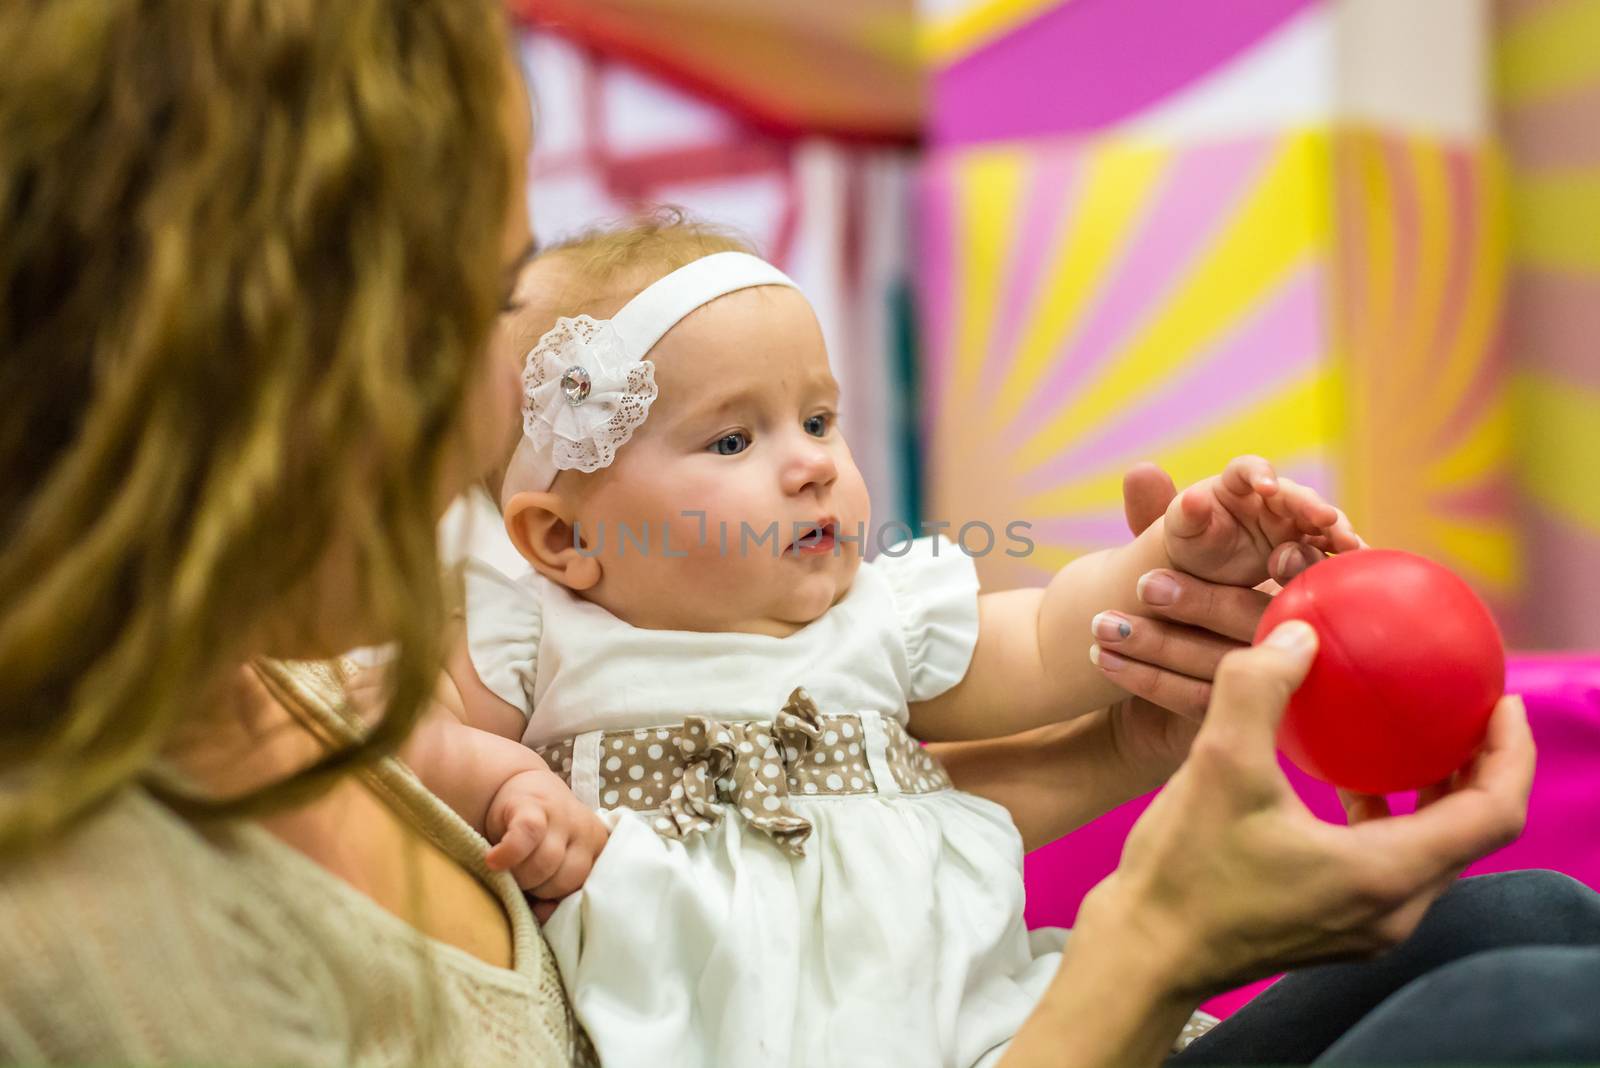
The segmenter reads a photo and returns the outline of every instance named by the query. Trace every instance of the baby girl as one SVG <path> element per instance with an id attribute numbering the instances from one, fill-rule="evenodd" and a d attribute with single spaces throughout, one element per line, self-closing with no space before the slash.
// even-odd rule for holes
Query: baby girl
<path id="1" fill-rule="evenodd" d="M 1298 539 L 1337 551 L 1358 543 L 1338 511 L 1252 457 L 1179 495 L 1166 517 L 1127 547 L 1078 559 L 1043 588 L 981 595 L 972 558 L 943 539 L 907 542 L 863 563 L 869 497 L 838 422 L 839 391 L 810 305 L 787 277 L 728 239 L 690 225 L 669 222 L 593 236 L 546 254 L 533 268 L 544 331 L 524 363 L 523 433 L 498 489 L 505 529 L 527 566 L 511 577 L 479 558 L 467 562 L 466 651 L 453 666 L 466 723 L 434 723 L 414 751 L 419 774 L 497 842 L 490 858 L 540 897 L 565 896 L 545 926 L 578 1015 L 608 1065 L 978 1065 L 996 1061 L 1054 974 L 1065 932 L 1025 929 L 1020 836 L 1002 807 L 959 791 L 916 742 L 1009 735 L 1109 705 L 1121 697 L 1080 653 L 1093 616 L 1105 609 L 1135 610 L 1137 577 L 1168 565 L 1233 585 L 1261 582 L 1274 545 Z"/>

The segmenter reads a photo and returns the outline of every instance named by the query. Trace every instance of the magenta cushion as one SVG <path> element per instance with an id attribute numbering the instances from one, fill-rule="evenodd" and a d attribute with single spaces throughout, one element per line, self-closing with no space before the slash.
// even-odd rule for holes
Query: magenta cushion
<path id="1" fill-rule="evenodd" d="M 1600 655 L 1576 657 L 1517 656 L 1508 663 L 1508 691 L 1524 694 L 1539 750 L 1539 761 L 1525 834 L 1519 841 L 1475 864 L 1472 873 L 1532 868 L 1557 869 L 1600 889 Z M 1150 800 L 1144 797 L 1125 805 L 1072 834 L 1027 856 L 1025 870 L 1028 894 L 1027 918 L 1030 926 L 1071 926 L 1083 894 L 1115 867 L 1126 832 Z M 1310 807 L 1324 818 L 1343 822 L 1343 813 L 1332 790 L 1289 767 L 1289 774 Z M 1206 1007 L 1222 1016 L 1243 1003 L 1264 984 L 1257 984 L 1214 1000 Z"/>

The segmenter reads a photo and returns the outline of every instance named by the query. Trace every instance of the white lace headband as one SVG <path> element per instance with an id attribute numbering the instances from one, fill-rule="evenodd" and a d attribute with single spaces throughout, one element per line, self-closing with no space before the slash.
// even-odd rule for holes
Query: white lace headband
<path id="1" fill-rule="evenodd" d="M 639 293 L 609 320 L 595 320 L 586 315 L 559 319 L 527 355 L 523 372 L 523 433 L 504 477 L 501 496 L 502 507 L 515 493 L 548 490 L 561 469 L 593 471 L 611 464 L 617 450 L 643 422 L 657 393 L 649 351 L 669 330 L 691 312 L 718 297 L 747 288 L 770 285 L 799 287 L 776 267 L 742 251 L 710 254 L 666 275 Z"/>

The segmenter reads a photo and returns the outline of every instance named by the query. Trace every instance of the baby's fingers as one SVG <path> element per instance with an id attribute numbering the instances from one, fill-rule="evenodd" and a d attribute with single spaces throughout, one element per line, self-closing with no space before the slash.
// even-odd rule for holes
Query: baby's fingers
<path id="1" fill-rule="evenodd" d="M 564 897 L 580 888 L 590 874 L 596 858 L 592 852 L 575 843 L 570 843 L 559 867 L 546 881 L 532 888 L 536 897 L 547 899 L 558 899 Z"/>
<path id="2" fill-rule="evenodd" d="M 568 840 L 560 828 L 553 828 L 527 859 L 517 866 L 514 871 L 518 884 L 525 889 L 534 889 L 547 883 L 560 868 L 568 850 Z"/>
<path id="3" fill-rule="evenodd" d="M 1367 548 L 1367 544 L 1354 529 L 1349 519 L 1342 510 L 1334 508 L 1335 519 L 1332 523 L 1314 530 L 1306 531 L 1302 540 L 1325 552 L 1334 553 L 1346 552 Z"/>
<path id="4" fill-rule="evenodd" d="M 1354 531 L 1353 526 L 1343 511 L 1336 509 L 1337 521 L 1325 531 L 1332 552 L 1345 552 L 1368 548 L 1367 543 Z"/>
<path id="5" fill-rule="evenodd" d="M 512 870 L 522 864 L 539 846 L 546 834 L 547 824 L 543 811 L 536 807 L 528 807 L 520 810 L 513 815 L 500 839 L 487 853 L 485 859 L 487 866 L 494 871 Z"/>
<path id="6" fill-rule="evenodd" d="M 1166 533 L 1177 538 L 1196 538 L 1206 533 L 1212 525 L 1213 513 L 1213 496 L 1206 483 L 1186 488 L 1176 499 L 1167 514 Z"/>
<path id="7" fill-rule="evenodd" d="M 509 834 L 489 850 L 485 857 L 486 865 L 493 871 L 505 871 L 514 869 L 526 859 L 538 845 L 539 839 L 530 833 Z"/>
<path id="8" fill-rule="evenodd" d="M 1312 488 L 1286 478 L 1279 480 L 1277 493 L 1267 500 L 1267 506 L 1276 516 L 1293 522 L 1303 534 L 1311 535 L 1324 533 L 1337 525 L 1343 517 L 1339 510 L 1327 502 Z"/>
<path id="9" fill-rule="evenodd" d="M 1231 460 L 1220 477 L 1221 485 L 1227 492 L 1239 496 L 1258 494 L 1264 497 L 1271 497 L 1279 491 L 1280 483 L 1270 463 L 1260 456 L 1246 455 Z"/>

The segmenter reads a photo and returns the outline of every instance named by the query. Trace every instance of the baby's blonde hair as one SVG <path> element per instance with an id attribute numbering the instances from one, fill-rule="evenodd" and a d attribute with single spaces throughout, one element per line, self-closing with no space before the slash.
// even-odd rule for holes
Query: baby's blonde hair
<path id="1" fill-rule="evenodd" d="M 541 250 L 538 260 L 558 262 L 557 280 L 532 298 L 518 330 L 518 352 L 525 353 L 561 318 L 587 314 L 597 317 L 609 316 L 655 281 L 692 262 L 715 253 L 733 251 L 758 254 L 753 244 L 727 228 L 691 219 L 680 208 L 664 207 L 635 216 L 621 224 L 596 227 Z M 483 488 L 496 500 L 515 442 L 483 481 Z"/>
<path id="2" fill-rule="evenodd" d="M 727 251 L 757 253 L 752 244 L 727 228 L 691 219 L 680 209 L 665 207 L 633 218 L 621 226 L 596 227 L 544 250 L 540 257 L 558 260 L 562 266 L 560 287 L 538 301 L 539 312 L 528 325 L 540 334 L 554 325 L 556 317 L 578 315 L 620 305 L 669 273 L 706 256 Z"/>

